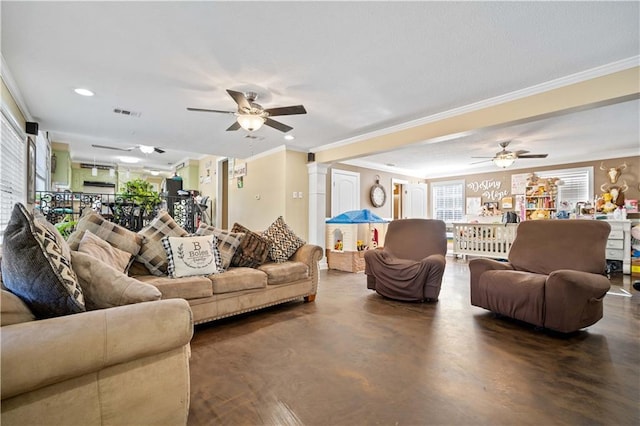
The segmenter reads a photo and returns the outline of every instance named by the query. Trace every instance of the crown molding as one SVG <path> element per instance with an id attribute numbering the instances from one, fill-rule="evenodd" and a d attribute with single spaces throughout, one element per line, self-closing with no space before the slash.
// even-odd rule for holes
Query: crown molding
<path id="1" fill-rule="evenodd" d="M 23 97 L 13 77 L 9 67 L 3 55 L 0 53 L 1 61 L 1 70 L 0 74 L 10 94 L 13 98 L 25 119 L 25 121 L 34 121 L 34 120 L 27 107 Z"/>
<path id="2" fill-rule="evenodd" d="M 562 77 L 502 95 L 424 117 L 393 126 L 338 141 L 313 149 L 314 153 L 325 151 L 369 139 L 394 133 L 422 125 L 434 122 L 505 103 L 511 101 L 528 97 L 566 86 L 586 81 L 631 68 L 640 66 L 640 55 L 639 55 Z"/>

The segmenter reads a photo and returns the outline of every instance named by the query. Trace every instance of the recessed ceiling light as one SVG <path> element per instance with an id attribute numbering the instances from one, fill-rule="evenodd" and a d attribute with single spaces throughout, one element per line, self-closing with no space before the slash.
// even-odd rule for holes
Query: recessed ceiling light
<path id="1" fill-rule="evenodd" d="M 119 160 L 124 163 L 132 164 L 140 162 L 140 159 L 133 157 L 119 157 Z"/>
<path id="2" fill-rule="evenodd" d="M 83 96 L 94 96 L 94 93 L 91 91 L 87 89 L 81 88 L 77 88 L 73 91 L 77 94 Z"/>
<path id="3" fill-rule="evenodd" d="M 293 140 L 296 138 L 292 135 L 286 135 L 283 137 L 287 140 Z"/>
<path id="4" fill-rule="evenodd" d="M 140 151 L 146 154 L 148 154 L 153 153 L 155 149 L 154 148 L 153 146 L 141 145 L 139 145 L 139 147 Z"/>
<path id="5" fill-rule="evenodd" d="M 159 171 L 153 170 L 152 171 L 151 169 L 150 174 L 154 176 L 158 176 L 159 175 Z"/>

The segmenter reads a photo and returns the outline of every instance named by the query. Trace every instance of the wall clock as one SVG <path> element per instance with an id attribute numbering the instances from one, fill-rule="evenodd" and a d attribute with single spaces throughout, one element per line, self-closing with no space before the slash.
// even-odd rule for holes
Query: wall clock
<path id="1" fill-rule="evenodd" d="M 381 207 L 385 204 L 386 200 L 386 192 L 383 186 L 377 183 L 371 187 L 370 194 L 370 199 L 372 204 L 376 207 Z"/>

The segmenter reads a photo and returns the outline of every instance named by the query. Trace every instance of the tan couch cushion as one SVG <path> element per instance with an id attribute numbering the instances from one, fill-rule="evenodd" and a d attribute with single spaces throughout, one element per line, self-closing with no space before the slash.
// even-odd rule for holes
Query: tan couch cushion
<path id="1" fill-rule="evenodd" d="M 208 277 L 198 276 L 194 276 L 178 278 L 163 277 L 159 277 L 151 275 L 136 276 L 135 278 L 145 283 L 155 286 L 162 294 L 162 299 L 179 298 L 188 299 L 193 299 L 209 297 L 213 294 L 211 281 Z"/>
<path id="2" fill-rule="evenodd" d="M 100 260 L 121 272 L 126 272 L 132 258 L 132 254 L 112 246 L 107 241 L 103 240 L 88 230 L 85 230 L 79 244 L 78 251 L 88 254 L 95 258 Z"/>
<path id="3" fill-rule="evenodd" d="M 158 289 L 151 285 L 143 283 L 119 271 L 107 264 L 85 253 L 71 251 L 71 258 L 72 266 L 77 275 L 85 296 L 86 305 L 88 310 L 101 309 L 124 305 L 150 301 L 160 300 L 162 295 Z"/>
<path id="4" fill-rule="evenodd" d="M 222 274 L 215 274 L 208 276 L 212 283 L 212 289 L 214 294 L 234 292 L 236 291 L 260 288 L 265 288 L 267 285 L 267 275 L 263 272 L 252 268 L 242 267 L 233 267 Z"/>
<path id="5" fill-rule="evenodd" d="M 19 297 L 8 291 L 3 289 L 1 292 L 0 306 L 1 310 L 0 317 L 0 326 L 22 323 L 35 320 L 35 317 L 26 305 Z"/>
<path id="6" fill-rule="evenodd" d="M 282 263 L 271 262 L 261 265 L 258 270 L 265 272 L 268 278 L 268 285 L 276 285 L 285 283 L 289 283 L 309 278 L 309 269 L 307 265 L 301 262 L 296 262 L 289 261 Z"/>

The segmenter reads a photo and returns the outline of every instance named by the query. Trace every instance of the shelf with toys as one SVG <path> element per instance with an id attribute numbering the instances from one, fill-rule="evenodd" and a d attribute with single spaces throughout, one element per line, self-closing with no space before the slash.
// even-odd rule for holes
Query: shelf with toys
<path id="1" fill-rule="evenodd" d="M 552 178 L 542 179 L 533 174 L 529 177 L 525 191 L 525 220 L 530 220 L 553 219 L 556 217 L 557 205 L 557 186 L 558 178 Z"/>

